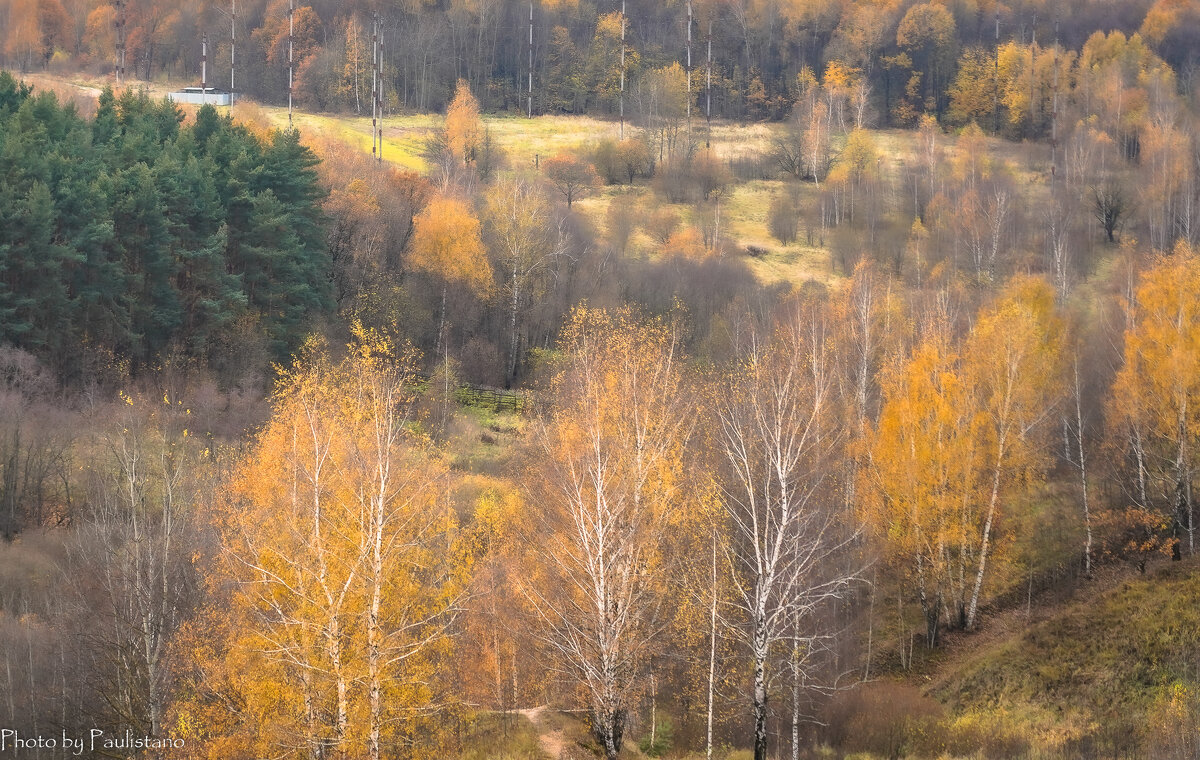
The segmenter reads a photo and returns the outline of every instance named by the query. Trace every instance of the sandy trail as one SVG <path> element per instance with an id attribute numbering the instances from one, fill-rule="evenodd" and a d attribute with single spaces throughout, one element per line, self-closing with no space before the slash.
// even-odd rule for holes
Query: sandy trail
<path id="1" fill-rule="evenodd" d="M 536 707 L 517 710 L 520 714 L 528 718 L 537 730 L 542 748 L 552 760 L 560 760 L 563 756 L 566 744 L 562 729 L 547 730 L 543 718 L 548 708 L 544 705 Z"/>

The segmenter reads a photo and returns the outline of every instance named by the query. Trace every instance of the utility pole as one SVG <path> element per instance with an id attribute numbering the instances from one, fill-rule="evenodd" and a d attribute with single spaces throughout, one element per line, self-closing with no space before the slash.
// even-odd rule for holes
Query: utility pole
<path id="1" fill-rule="evenodd" d="M 625 80 L 625 62 L 626 48 L 625 44 L 626 36 L 626 0 L 622 0 L 621 11 L 621 47 L 620 70 L 620 92 L 619 99 L 620 127 L 619 136 L 621 140 L 624 140 L 624 102 Z"/>
<path id="2" fill-rule="evenodd" d="M 534 21 L 534 7 L 533 0 L 530 0 L 529 5 L 528 51 L 528 71 L 527 100 L 527 117 L 532 119 L 532 85 L 533 63 L 533 43 Z"/>
<path id="3" fill-rule="evenodd" d="M 378 117 L 379 95 L 379 68 L 377 64 L 379 57 L 379 13 L 371 13 L 371 158 L 376 157 L 376 121 Z"/>
<path id="4" fill-rule="evenodd" d="M 687 97 L 686 116 L 688 133 L 689 149 L 691 149 L 692 117 L 692 37 L 693 17 L 692 0 L 688 0 L 687 5 L 687 51 L 686 55 Z"/>
<path id="5" fill-rule="evenodd" d="M 231 109 L 233 104 L 235 85 L 235 74 L 236 60 L 235 56 L 236 44 L 236 0 L 231 0 L 231 54 L 230 58 L 231 64 L 230 91 L 230 103 Z"/>
<path id="6" fill-rule="evenodd" d="M 371 153 L 373 159 L 377 159 L 378 129 L 377 125 L 379 100 L 378 92 L 379 86 L 379 68 L 378 64 L 379 56 L 379 18 L 377 13 L 372 13 L 372 35 L 371 39 L 372 49 L 372 117 L 371 121 L 372 141 Z"/>
<path id="7" fill-rule="evenodd" d="M 993 134 L 998 136 L 999 126 L 998 93 L 999 88 L 998 71 L 998 55 L 1000 23 L 999 16 L 999 4 L 997 4 L 995 12 L 994 62 L 993 81 Z"/>
<path id="8" fill-rule="evenodd" d="M 294 0 L 289 0 L 288 15 L 289 30 L 288 41 L 288 110 L 289 130 L 293 128 L 293 54 L 294 32 Z"/>
<path id="9" fill-rule="evenodd" d="M 202 38 L 202 104 L 207 104 L 207 47 L 208 41 L 206 33 Z"/>
<path id="10" fill-rule="evenodd" d="M 378 162 L 382 163 L 383 131 L 382 125 L 384 114 L 384 87 L 383 72 L 384 52 L 383 29 L 383 19 L 381 15 L 378 19 L 378 53 L 377 76 L 378 80 L 377 99 L 378 125 L 376 135 L 378 150 L 376 156 Z"/>
<path id="11" fill-rule="evenodd" d="M 706 148 L 711 148 L 711 96 L 712 74 L 712 21 L 710 16 L 708 27 L 707 43 L 706 86 Z"/>
<path id="12" fill-rule="evenodd" d="M 126 32 L 125 0 L 115 0 L 116 16 L 115 24 L 116 30 L 116 53 L 115 72 L 118 85 L 123 83 L 125 74 Z"/>

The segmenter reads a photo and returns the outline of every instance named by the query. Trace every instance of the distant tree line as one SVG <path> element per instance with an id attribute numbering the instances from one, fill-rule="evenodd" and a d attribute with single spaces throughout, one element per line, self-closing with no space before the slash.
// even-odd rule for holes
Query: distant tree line
<path id="1" fill-rule="evenodd" d="M 692 95 L 700 117 L 711 107 L 714 116 L 746 120 L 786 117 L 804 84 L 797 78 L 806 67 L 822 74 L 834 66 L 861 84 L 882 124 L 910 124 L 923 112 L 946 115 L 957 88 L 1000 85 L 1002 108 L 1014 107 L 1013 96 L 1048 99 L 1051 69 L 1071 63 L 1066 51 L 1079 50 L 1094 32 L 1135 33 L 1179 72 L 1195 63 L 1198 21 L 1194 6 L 1169 0 L 1134 0 L 1122 3 L 1022 1 L 1007 4 L 902 0 L 693 0 L 627 0 L 533 0 L 532 41 L 533 108 L 535 112 L 617 114 L 621 96 L 632 97 L 644 75 L 687 60 L 689 6 L 691 10 Z M 442 110 L 452 98 L 456 80 L 463 77 L 488 111 L 525 111 L 530 69 L 528 0 L 409 0 L 386 4 L 314 0 L 295 4 L 292 40 L 297 96 L 306 109 L 361 111 L 369 106 L 372 87 L 372 12 L 382 12 L 382 83 L 387 109 Z M 132 0 L 123 4 L 98 0 L 3 0 L 0 4 L 0 52 L 7 64 L 27 71 L 52 65 L 85 66 L 95 73 L 113 73 L 118 42 L 124 40 L 126 74 L 130 79 L 200 78 L 201 36 L 209 36 L 209 83 L 224 87 L 230 83 L 230 32 L 236 36 L 236 86 L 262 102 L 286 101 L 289 23 L 287 0 L 244 0 L 234 5 L 227 0 Z M 989 91 L 970 101 L 991 116 L 994 101 Z"/>

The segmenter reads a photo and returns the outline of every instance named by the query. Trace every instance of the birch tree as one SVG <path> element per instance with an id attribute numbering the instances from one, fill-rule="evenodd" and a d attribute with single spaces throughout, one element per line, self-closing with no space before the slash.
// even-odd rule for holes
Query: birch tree
<path id="1" fill-rule="evenodd" d="M 854 578 L 829 561 L 848 545 L 850 534 L 842 524 L 829 476 L 844 436 L 834 408 L 833 368 L 826 350 L 826 327 L 819 305 L 803 303 L 767 342 L 757 342 L 717 397 L 718 447 L 724 461 L 721 489 L 731 524 L 732 537 L 725 551 L 737 588 L 731 603 L 742 623 L 735 629 L 748 647 L 753 664 L 752 710 L 755 760 L 767 758 L 767 725 L 772 655 L 781 643 L 790 652 L 796 644 L 809 648 L 825 635 L 814 626 L 821 604 L 842 594 Z"/>
<path id="2" fill-rule="evenodd" d="M 214 655 L 257 669 L 256 684 L 217 698 L 240 702 L 258 725 L 249 754 L 295 753 L 315 759 L 340 756 L 391 757 L 412 741 L 407 734 L 438 709 L 431 696 L 439 659 L 444 656 L 471 563 L 461 547 L 454 513 L 441 498 L 445 468 L 412 423 L 414 358 L 374 333 L 356 327 L 356 338 L 346 359 L 334 364 L 321 346 L 313 344 L 279 385 L 273 417 L 235 474 L 232 497 L 221 531 L 226 550 L 219 575 L 237 584 L 230 600 L 232 640 Z"/>
<path id="3" fill-rule="evenodd" d="M 562 253 L 565 248 L 563 237 L 555 223 L 553 208 L 538 185 L 521 176 L 499 182 L 488 191 L 485 221 L 488 237 L 497 269 L 504 278 L 502 289 L 507 311 L 509 353 L 506 364 L 506 379 L 511 384 L 515 379 L 520 358 L 520 318 L 524 309 L 538 297 L 539 276 L 545 272 L 553 257 Z"/>
<path id="4" fill-rule="evenodd" d="M 1200 386 L 1200 308 L 1196 285 L 1200 280 L 1200 263 L 1191 247 L 1180 242 L 1171 256 L 1162 258 L 1143 275 L 1132 304 L 1123 343 L 1124 363 L 1114 381 L 1109 417 L 1109 426 L 1127 433 L 1121 439 L 1137 462 L 1139 506 L 1147 507 L 1153 500 L 1170 506 L 1177 558 L 1185 547 L 1189 555 L 1195 551 L 1194 509 L 1191 486 L 1197 439 Z M 1155 486 L 1160 484 L 1161 500 L 1155 498 Z M 1161 472 L 1156 484 L 1148 475 Z"/>
<path id="5" fill-rule="evenodd" d="M 1054 290 L 1043 280 L 1030 277 L 1015 277 L 999 300 L 981 313 L 966 347 L 966 367 L 984 423 L 983 458 L 987 475 L 987 499 L 978 551 L 978 561 L 965 621 L 967 629 L 975 626 L 979 600 L 991 547 L 993 527 L 1004 497 L 1021 489 L 1045 471 L 1044 452 L 1038 447 L 1035 429 L 1048 418 L 1062 390 L 1064 325 L 1055 308 Z"/>
<path id="6" fill-rule="evenodd" d="M 553 667 L 586 693 L 592 728 L 607 760 L 616 760 L 620 752 L 639 668 L 662 623 L 658 577 L 663 573 L 665 532 L 672 513 L 679 508 L 683 489 L 682 454 L 692 426 L 693 409 L 686 392 L 677 335 L 669 325 L 657 321 L 643 322 L 626 310 L 613 313 L 581 309 L 572 316 L 563 341 L 564 359 L 550 386 L 553 404 L 535 421 L 534 437 L 540 464 L 529 481 L 545 537 L 537 548 L 539 573 L 522 588 L 535 612 L 540 634 L 553 656 Z"/>
<path id="7" fill-rule="evenodd" d="M 92 512 L 71 549 L 72 572 L 93 578 L 104 599 L 105 614 L 85 634 L 99 659 L 95 668 L 105 699 L 118 720 L 143 727 L 149 737 L 165 736 L 164 718 L 170 694 L 170 670 L 167 665 L 168 649 L 175 633 L 198 597 L 198 578 L 192 562 L 200 530 L 197 518 L 203 485 L 203 448 L 187 430 L 188 410 L 165 395 L 161 403 L 138 400 L 123 394 L 119 428 L 101 438 L 90 491 Z"/>

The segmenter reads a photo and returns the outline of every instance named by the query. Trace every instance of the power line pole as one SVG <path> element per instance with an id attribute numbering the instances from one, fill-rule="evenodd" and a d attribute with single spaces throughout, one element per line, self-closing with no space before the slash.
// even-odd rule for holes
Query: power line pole
<path id="1" fill-rule="evenodd" d="M 619 136 L 622 141 L 624 138 L 624 102 L 625 80 L 625 62 L 626 48 L 625 44 L 626 36 L 626 0 L 622 0 L 621 11 L 621 47 L 620 70 L 620 92 L 619 99 L 620 127 Z"/>
<path id="2" fill-rule="evenodd" d="M 202 104 L 207 104 L 207 47 L 208 41 L 206 33 L 202 38 L 202 85 L 201 89 L 202 93 Z"/>
<path id="3" fill-rule="evenodd" d="M 123 83 L 125 74 L 126 32 L 126 5 L 125 0 L 116 0 L 116 18 L 115 22 L 116 32 L 116 53 L 115 72 L 118 85 Z"/>
<path id="4" fill-rule="evenodd" d="M 383 76 L 384 70 L 383 66 L 384 60 L 383 19 L 381 15 L 378 19 L 379 38 L 378 47 L 378 62 L 377 66 L 378 76 L 377 104 L 378 124 L 376 135 L 378 150 L 376 155 L 378 163 L 382 163 L 383 134 L 384 102 L 384 83 Z"/>
<path id="5" fill-rule="evenodd" d="M 236 59 L 235 55 L 236 47 L 236 0 L 231 0 L 231 54 L 230 58 L 231 64 L 230 91 L 230 103 L 231 109 L 233 104 L 235 85 L 235 77 Z"/>
<path id="6" fill-rule="evenodd" d="M 688 0 L 687 5 L 687 60 L 686 65 L 687 87 L 687 100 L 686 113 L 689 148 L 690 151 L 691 147 L 692 121 L 692 37 L 693 17 L 692 0 Z"/>
<path id="7" fill-rule="evenodd" d="M 288 111 L 289 129 L 293 129 L 293 54 L 294 32 L 294 0 L 289 0 L 288 15 L 289 30 L 288 41 Z"/>
<path id="8" fill-rule="evenodd" d="M 530 0 L 529 5 L 528 51 L 527 117 L 532 119 L 532 98 L 533 50 L 534 16 L 534 7 L 533 0 Z"/>
<path id="9" fill-rule="evenodd" d="M 378 133 L 377 128 L 379 98 L 378 94 L 379 84 L 379 68 L 378 64 L 379 56 L 379 20 L 378 13 L 372 13 L 372 117 L 371 121 L 372 141 L 371 153 L 373 158 L 377 158 Z"/>

